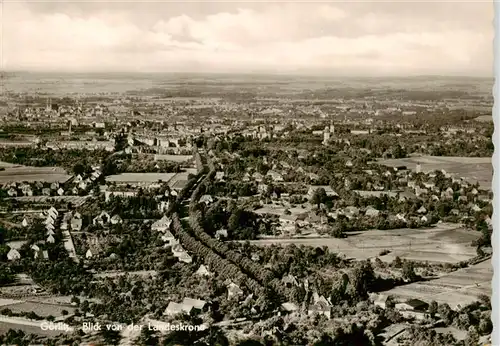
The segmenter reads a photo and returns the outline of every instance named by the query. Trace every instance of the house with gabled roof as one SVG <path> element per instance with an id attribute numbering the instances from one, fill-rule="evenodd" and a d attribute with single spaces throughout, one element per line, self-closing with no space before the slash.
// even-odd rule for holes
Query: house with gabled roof
<path id="1" fill-rule="evenodd" d="M 181 262 L 188 263 L 192 263 L 192 258 L 187 252 L 183 252 L 185 253 L 181 253 L 178 257 L 178 260 Z"/>
<path id="2" fill-rule="evenodd" d="M 161 219 L 154 222 L 151 227 L 152 231 L 164 232 L 169 229 L 171 224 L 172 220 L 165 215 Z"/>
<path id="3" fill-rule="evenodd" d="M 122 223 L 123 221 L 121 217 L 117 214 L 115 214 L 110 220 L 111 224 L 115 225 L 118 224 Z"/>
<path id="4" fill-rule="evenodd" d="M 228 300 L 234 299 L 238 299 L 242 296 L 244 292 L 243 291 L 239 286 L 232 282 L 229 282 L 227 286 L 228 294 Z"/>
<path id="5" fill-rule="evenodd" d="M 57 210 L 53 207 L 51 207 L 48 211 L 48 215 L 50 215 L 55 219 L 57 218 L 59 214 Z"/>
<path id="6" fill-rule="evenodd" d="M 102 226 L 108 223 L 109 222 L 111 217 L 110 216 L 106 211 L 102 211 L 100 214 L 93 219 L 93 224 L 96 225 L 100 225 Z"/>
<path id="7" fill-rule="evenodd" d="M 175 241 L 175 238 L 172 233 L 168 230 L 167 229 L 161 237 L 162 240 L 169 246 L 173 246 Z"/>
<path id="8" fill-rule="evenodd" d="M 17 260 L 21 258 L 21 256 L 18 250 L 11 248 L 9 252 L 7 254 L 7 258 L 9 261 L 13 261 Z"/>
<path id="9" fill-rule="evenodd" d="M 80 231 L 82 227 L 82 219 L 75 216 L 71 219 L 71 230 L 76 231 Z"/>
<path id="10" fill-rule="evenodd" d="M 307 311 L 308 315 L 312 315 L 316 314 L 323 315 L 330 319 L 331 317 L 332 309 L 332 305 L 330 301 L 323 296 L 319 296 L 317 292 L 313 293 L 313 303 L 309 305 L 308 309 Z"/>
<path id="11" fill-rule="evenodd" d="M 195 275 L 202 276 L 209 276 L 213 275 L 208 269 L 205 265 L 200 265 L 200 266 L 196 272 L 195 271 Z"/>
<path id="12" fill-rule="evenodd" d="M 199 201 L 200 203 L 204 203 L 208 205 L 209 204 L 214 202 L 212 201 L 214 201 L 212 196 L 210 195 L 205 195 L 201 196 L 201 197 Z"/>

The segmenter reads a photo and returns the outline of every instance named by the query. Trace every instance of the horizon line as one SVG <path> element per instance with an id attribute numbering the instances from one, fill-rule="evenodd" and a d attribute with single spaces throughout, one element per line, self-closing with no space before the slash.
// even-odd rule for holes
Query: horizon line
<path id="1" fill-rule="evenodd" d="M 96 70 L 80 71 L 76 71 L 32 70 L 0 70 L 0 74 L 86 74 L 93 75 L 104 74 L 115 75 L 119 74 L 146 75 L 182 75 L 228 75 L 259 76 L 303 77 L 318 78 L 329 78 L 368 79 L 385 78 L 389 79 L 402 78 L 408 79 L 417 78 L 453 78 L 476 79 L 489 79 L 494 80 L 495 76 L 475 75 L 443 74 L 419 74 L 401 75 L 379 74 L 381 75 L 372 74 L 358 75 L 354 74 L 336 75 L 332 73 L 327 74 L 323 73 L 305 72 L 281 72 L 259 71 L 216 71 L 212 72 L 190 71 L 100 71 Z"/>

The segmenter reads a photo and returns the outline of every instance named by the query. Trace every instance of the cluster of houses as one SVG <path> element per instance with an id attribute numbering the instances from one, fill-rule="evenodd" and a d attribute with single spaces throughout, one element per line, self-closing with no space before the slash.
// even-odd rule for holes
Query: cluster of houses
<path id="1" fill-rule="evenodd" d="M 100 226 L 115 225 L 119 224 L 123 222 L 123 219 L 117 214 L 116 214 L 112 216 L 107 212 L 103 210 L 100 214 L 93 218 L 92 223 L 93 225 Z"/>
<path id="2" fill-rule="evenodd" d="M 44 196 L 62 196 L 67 194 L 63 187 L 63 185 L 58 182 L 49 183 L 45 183 L 38 181 L 33 183 L 27 182 L 14 182 L 3 185 L 2 188 L 5 192 L 8 197 L 21 197 Z"/>
<path id="3" fill-rule="evenodd" d="M 59 212 L 53 207 L 44 212 L 40 213 L 39 217 L 44 219 L 43 224 L 45 229 L 45 233 L 46 239 L 36 244 L 31 245 L 30 249 L 33 251 L 33 256 L 36 260 L 38 258 L 49 259 L 49 254 L 47 250 L 43 250 L 44 244 L 54 244 L 56 240 L 55 237 L 55 231 L 58 226 L 59 220 Z M 11 248 L 7 255 L 8 260 L 12 261 L 17 260 L 21 258 L 21 253 L 16 248 Z M 25 217 L 21 223 L 23 227 L 28 227 L 30 223 Z M 61 224 L 61 228 L 68 219 L 67 215 L 64 215 L 63 220 Z M 80 225 L 81 228 L 81 222 Z"/>
<path id="4" fill-rule="evenodd" d="M 77 175 L 65 183 L 55 182 L 50 183 L 38 181 L 36 182 L 15 182 L 4 184 L 1 188 L 8 197 L 21 197 L 44 196 L 50 197 L 51 196 L 70 196 L 79 195 L 84 192 L 86 192 L 101 175 L 100 169 L 96 168 L 89 174 L 85 178 L 81 175 Z"/>
<path id="5" fill-rule="evenodd" d="M 75 195 L 79 195 L 80 191 L 85 192 L 100 178 L 102 174 L 99 167 L 93 167 L 93 171 L 89 174 L 85 176 L 86 175 L 77 174 L 71 182 L 72 187 L 71 192 Z"/>
<path id="6" fill-rule="evenodd" d="M 182 246 L 178 240 L 173 236 L 169 229 L 172 222 L 172 220 L 166 216 L 163 216 L 162 218 L 154 222 L 151 227 L 151 231 L 162 233 L 161 239 L 165 242 L 164 247 L 170 247 L 174 257 L 178 259 L 181 262 L 188 263 L 192 263 L 192 257 L 188 253 Z"/>

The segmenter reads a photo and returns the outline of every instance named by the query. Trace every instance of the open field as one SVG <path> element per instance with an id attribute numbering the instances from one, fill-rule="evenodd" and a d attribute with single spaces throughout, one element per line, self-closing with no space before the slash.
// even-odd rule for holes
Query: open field
<path id="1" fill-rule="evenodd" d="M 476 120 L 474 121 L 485 122 L 493 122 L 493 117 L 490 115 L 481 115 L 483 116 L 479 116 L 473 120 Z"/>
<path id="2" fill-rule="evenodd" d="M 17 165 L 12 165 L 8 163 L 1 163 L 0 167 L 5 168 L 4 170 L 0 171 L 0 184 L 16 182 L 34 182 L 38 181 L 51 183 L 56 182 L 62 183 L 67 181 L 70 177 L 63 168 L 57 167 L 33 167 Z"/>
<path id="3" fill-rule="evenodd" d="M 493 270 L 491 260 L 487 260 L 467 268 L 461 269 L 436 279 L 424 282 L 419 282 L 397 287 L 385 292 L 398 298 L 404 299 L 417 298 L 429 302 L 433 300 L 441 304 L 446 303 L 450 305 L 453 309 L 459 305 L 463 306 L 477 300 L 478 295 L 484 294 L 491 297 L 492 293 L 491 282 L 493 275 Z"/>
<path id="4" fill-rule="evenodd" d="M 191 155 L 162 155 L 156 154 L 158 155 L 154 155 L 155 162 L 156 161 L 170 161 L 180 163 L 185 162 L 189 160 L 193 160 L 193 156 Z"/>
<path id="5" fill-rule="evenodd" d="M 10 309 L 13 313 L 28 312 L 33 312 L 42 317 L 46 317 L 51 315 L 55 317 L 63 316 L 62 311 L 65 310 L 72 314 L 75 309 L 74 307 L 56 304 L 50 304 L 28 301 L 24 301 L 26 302 L 17 303 L 10 305 L 3 305 L 1 309 Z"/>
<path id="6" fill-rule="evenodd" d="M 379 257 L 382 261 L 391 262 L 397 256 L 404 259 L 433 263 L 455 263 L 476 257 L 476 249 L 469 244 L 480 236 L 478 232 L 465 230 L 454 224 L 441 224 L 437 227 L 425 229 L 403 229 L 382 231 L 378 230 L 373 230 L 355 233 L 351 233 L 347 238 L 341 239 L 330 237 L 275 238 L 264 238 L 249 242 L 263 246 L 272 244 L 285 246 L 291 244 L 319 247 L 326 246 L 332 251 L 342 254 L 349 258 L 364 259 Z M 383 256 L 378 256 L 382 250 L 389 250 L 390 254 Z"/>
<path id="7" fill-rule="evenodd" d="M 479 182 L 480 186 L 485 189 L 491 189 L 492 184 L 493 172 L 492 161 L 491 157 L 447 157 L 425 156 L 418 156 L 401 159 L 397 159 L 379 160 L 378 163 L 384 165 L 392 167 L 406 165 L 408 169 L 415 170 L 417 164 L 421 164 L 421 168 L 423 172 L 429 172 L 443 169 L 447 172 L 458 177 L 462 177 L 472 183 Z"/>
<path id="8" fill-rule="evenodd" d="M 122 183 L 153 183 L 161 181 L 165 183 L 169 182 L 177 173 L 123 173 L 121 174 L 108 176 L 106 179 L 107 182 Z"/>
<path id="9" fill-rule="evenodd" d="M 122 271 L 111 271 L 96 273 L 94 275 L 95 278 L 113 278 L 127 275 L 130 276 L 137 276 L 145 278 L 147 278 L 151 276 L 155 276 L 158 274 L 157 271 L 153 270 L 145 270 L 141 271 L 126 272 Z"/>
<path id="10" fill-rule="evenodd" d="M 64 332 L 60 331 L 42 330 L 41 325 L 42 321 L 32 321 L 27 319 L 11 317 L 6 317 L 2 316 L 0 319 L 0 334 L 3 335 L 9 331 L 10 329 L 23 331 L 26 334 L 33 334 L 43 336 L 52 337 L 56 337 Z"/>

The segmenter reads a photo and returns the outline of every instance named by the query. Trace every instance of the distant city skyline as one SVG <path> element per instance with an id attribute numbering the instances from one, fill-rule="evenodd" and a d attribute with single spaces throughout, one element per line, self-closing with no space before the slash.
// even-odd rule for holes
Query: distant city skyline
<path id="1" fill-rule="evenodd" d="M 428 75 L 493 77 L 494 6 L 492 2 L 332 2 L 328 3 L 198 2 L 62 2 L 11 2 L 7 0 L 2 5 L 1 68 L 7 71 L 79 72 L 133 72 L 264 73 L 343 76 L 405 76 Z"/>

